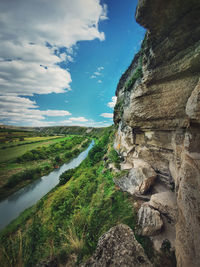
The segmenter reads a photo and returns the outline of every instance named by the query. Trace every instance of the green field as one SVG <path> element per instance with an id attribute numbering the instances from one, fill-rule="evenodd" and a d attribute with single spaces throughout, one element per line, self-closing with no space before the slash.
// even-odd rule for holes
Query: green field
<path id="1" fill-rule="evenodd" d="M 17 146 L 9 147 L 0 150 L 0 163 L 4 163 L 14 159 L 22 155 L 26 152 L 35 148 L 43 146 L 47 146 L 51 144 L 56 142 L 60 142 L 71 138 L 71 136 L 65 137 L 60 137 L 60 139 L 57 135 L 56 137 L 37 137 L 27 138 L 29 142 L 34 142 L 30 144 L 23 144 L 27 142 L 27 140 L 20 144 L 22 144 L 23 145 Z"/>
<path id="2" fill-rule="evenodd" d="M 40 137 L 38 136 L 26 138 L 20 146 L 19 145 L 5 148 L 0 150 L 0 199 L 2 199 L 13 193 L 22 187 L 33 181 L 33 180 L 45 175 L 51 171 L 56 167 L 68 161 L 79 154 L 88 145 L 89 139 L 85 137 L 76 135 L 70 135 L 63 137 L 53 136 Z M 27 140 L 31 143 L 26 144 Z M 23 178 L 24 176 L 29 178 Z"/>
<path id="3" fill-rule="evenodd" d="M 23 142 L 23 139 L 29 137 L 33 137 L 37 135 L 39 134 L 37 134 L 32 131 L 18 131 L 10 129 L 0 129 L 0 143 L 10 143 L 15 141 L 19 141 L 22 140 Z"/>
<path id="4" fill-rule="evenodd" d="M 35 143 L 43 141 L 52 140 L 60 137 L 59 135 L 57 136 L 48 136 L 42 137 L 38 136 L 34 137 L 24 137 L 23 140 L 20 141 L 20 137 L 19 139 L 12 139 L 12 141 L 1 142 L 0 140 L 0 149 L 5 149 L 11 147 L 19 146 L 28 144 Z"/>

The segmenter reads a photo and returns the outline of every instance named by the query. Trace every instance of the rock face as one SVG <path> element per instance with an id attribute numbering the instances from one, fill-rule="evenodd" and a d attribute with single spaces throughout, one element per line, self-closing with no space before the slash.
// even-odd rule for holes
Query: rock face
<path id="1" fill-rule="evenodd" d="M 149 189 L 139 190 L 142 179 L 141 174 L 135 166 L 135 162 L 142 161 L 148 164 L 156 173 L 157 177 L 151 185 L 156 185 L 151 191 L 152 196 L 148 205 L 171 220 L 176 232 L 174 236 L 177 265 L 182 267 L 195 266 L 200 266 L 200 193 L 200 84 L 199 79 L 200 75 L 200 0 L 170 0 L 166 1 L 156 0 L 139 0 L 136 15 L 137 22 L 146 28 L 147 32 L 141 48 L 128 69 L 122 76 L 119 82 L 116 93 L 117 97 L 117 103 L 115 107 L 114 118 L 115 123 L 118 127 L 114 147 L 124 157 L 125 162 L 133 166 L 129 174 L 119 186 L 123 187 L 127 192 L 145 194 Z M 133 183 L 138 188 L 133 190 Z"/>
<path id="2" fill-rule="evenodd" d="M 87 263 L 82 266 L 85 267 L 89 266 L 98 267 L 106 267 L 111 266 L 116 267 L 120 266 L 141 267 L 151 267 L 152 265 L 145 254 L 143 249 L 139 243 L 135 239 L 133 231 L 126 225 L 121 224 L 112 228 L 99 239 L 96 251 L 91 259 Z"/>

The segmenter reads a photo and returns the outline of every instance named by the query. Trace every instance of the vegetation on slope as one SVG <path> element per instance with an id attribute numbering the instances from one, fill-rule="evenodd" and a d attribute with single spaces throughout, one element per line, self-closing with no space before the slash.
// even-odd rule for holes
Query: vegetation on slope
<path id="1" fill-rule="evenodd" d="M 46 136 L 48 137 L 39 137 L 25 138 L 25 140 L 23 141 L 14 141 L 11 143 L 4 144 L 0 146 L 0 153 L 1 151 L 0 159 L 0 163 L 5 163 L 9 162 L 14 161 L 14 159 L 21 156 L 28 151 L 33 150 L 31 149 L 36 149 L 40 147 L 48 146 L 55 143 L 55 142 L 59 142 L 68 139 L 68 136 L 67 138 L 59 137 L 58 136 L 54 137 Z"/>
<path id="2" fill-rule="evenodd" d="M 24 148 L 25 153 L 11 161 L 7 161 L 4 168 L 1 169 L 0 185 L 0 199 L 4 198 L 36 179 L 51 172 L 53 169 L 77 156 L 81 152 L 89 145 L 90 141 L 88 138 L 81 136 L 67 136 L 69 137 L 64 137 L 54 140 L 47 146 L 39 146 L 36 148 L 28 151 Z M 12 175 L 8 176 L 7 172 L 9 167 L 12 169 Z M 15 149 L 16 148 L 12 148 L 14 153 Z M 7 173 L 7 176 L 2 174 Z"/>
<path id="3" fill-rule="evenodd" d="M 110 142 L 113 137 L 112 131 L 108 128 L 104 135 L 100 139 L 89 153 L 87 158 L 83 161 L 81 165 L 74 170 L 66 172 L 60 179 L 61 183 L 34 206 L 26 211 L 8 227 L 1 234 L 0 262 L 6 266 L 35 266 L 39 262 L 48 260 L 70 265 L 77 264 L 86 260 L 94 252 L 99 237 L 113 226 L 119 223 L 125 223 L 134 229 L 135 219 L 131 201 L 129 195 L 118 190 L 113 183 L 113 176 L 115 175 L 112 171 L 105 168 L 105 164 L 102 160 L 104 156 L 110 148 Z M 112 158 L 116 156 L 111 152 Z"/>
<path id="4" fill-rule="evenodd" d="M 93 137 L 99 137 L 102 135 L 106 128 L 101 127 L 101 128 L 84 127 L 76 126 L 55 126 L 51 127 L 37 127 L 33 129 L 39 134 L 44 135 L 56 135 L 54 134 L 63 135 L 81 135 Z"/>

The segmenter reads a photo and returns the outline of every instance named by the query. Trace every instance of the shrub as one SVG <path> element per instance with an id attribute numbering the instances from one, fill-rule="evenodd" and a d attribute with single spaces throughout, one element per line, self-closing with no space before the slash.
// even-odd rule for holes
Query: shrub
<path id="1" fill-rule="evenodd" d="M 49 164 L 48 166 L 47 164 L 44 168 L 45 171 L 48 171 L 50 168 Z"/>
<path id="2" fill-rule="evenodd" d="M 29 169 L 24 171 L 20 173 L 15 174 L 11 176 L 5 186 L 7 188 L 12 188 L 17 185 L 17 184 L 26 180 L 30 180 L 35 179 L 40 176 L 41 172 L 41 170 L 39 167 L 34 169 Z"/>
<path id="3" fill-rule="evenodd" d="M 70 169 L 66 171 L 60 175 L 59 180 L 59 185 L 63 185 L 69 181 L 75 172 L 75 170 L 74 169 Z"/>
<path id="4" fill-rule="evenodd" d="M 120 158 L 118 154 L 114 149 L 115 148 L 112 148 L 108 156 L 110 162 L 113 162 L 115 165 L 115 167 L 119 168 L 120 164 L 119 166 L 120 162 Z"/>
<path id="5" fill-rule="evenodd" d="M 59 157 L 58 154 L 55 158 L 55 160 L 58 164 L 61 160 L 60 155 Z"/>
<path id="6" fill-rule="evenodd" d="M 126 82 L 125 87 L 126 90 L 130 91 L 133 86 L 137 80 L 138 79 L 143 77 L 142 67 L 138 67 L 135 71 L 130 79 Z"/>
<path id="7" fill-rule="evenodd" d="M 64 156 L 65 156 L 66 159 L 70 159 L 72 157 L 72 153 L 70 152 L 66 152 Z"/>

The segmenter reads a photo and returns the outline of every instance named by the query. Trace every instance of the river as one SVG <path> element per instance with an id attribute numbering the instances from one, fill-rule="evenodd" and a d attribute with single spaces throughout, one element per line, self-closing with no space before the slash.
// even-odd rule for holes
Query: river
<path id="1" fill-rule="evenodd" d="M 65 171 L 77 167 L 87 156 L 89 151 L 92 147 L 94 145 L 94 141 L 92 141 L 89 147 L 75 158 L 69 162 L 64 164 L 59 168 L 44 176 L 23 188 L 18 191 L 4 200 L 0 202 L 0 231 L 6 226 L 14 219 L 18 217 L 21 212 L 33 205 L 53 188 L 57 185 L 59 181 L 59 176 Z"/>

